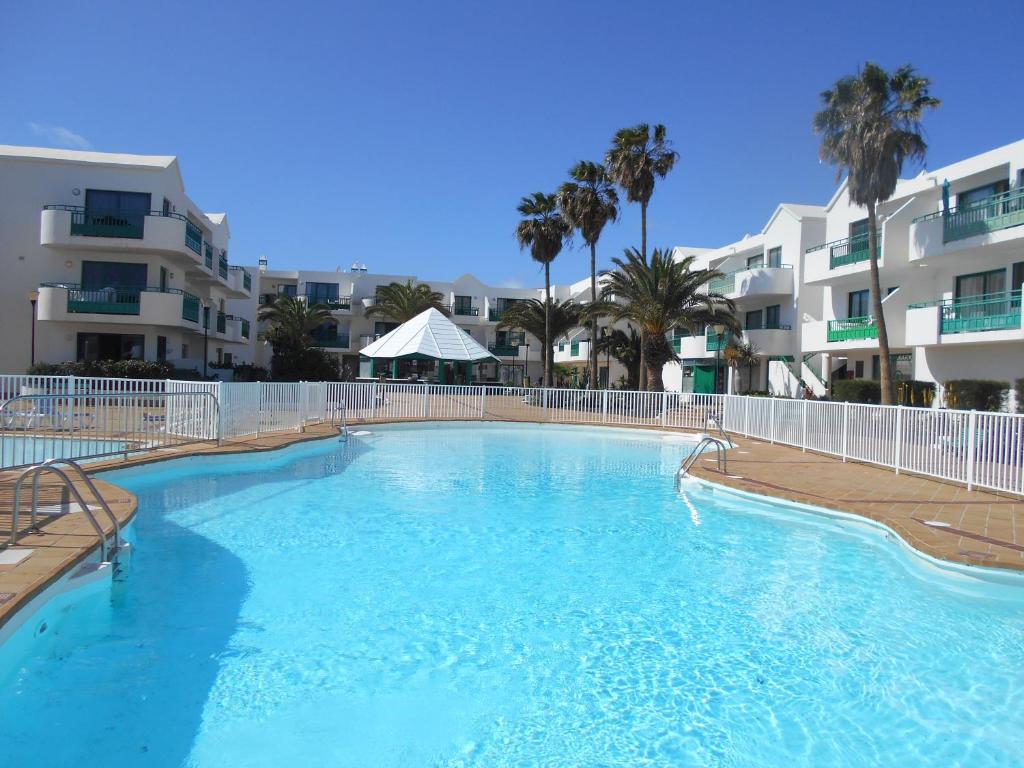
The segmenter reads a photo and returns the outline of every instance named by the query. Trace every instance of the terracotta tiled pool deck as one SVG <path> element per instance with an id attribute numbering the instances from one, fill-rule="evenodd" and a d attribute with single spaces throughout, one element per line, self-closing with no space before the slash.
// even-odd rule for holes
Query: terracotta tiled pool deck
<path id="1" fill-rule="evenodd" d="M 711 454 L 693 467 L 695 476 L 741 490 L 856 514 L 886 524 L 911 545 L 929 555 L 961 563 L 1024 570 L 1024 499 L 982 491 L 866 465 L 850 462 L 761 441 L 734 437 L 737 447 L 729 453 L 728 473 L 718 472 Z M 0 627 L 19 608 L 98 548 L 98 539 L 83 514 L 53 514 L 41 520 L 38 533 L 29 533 L 14 547 L 0 550 L 0 554 L 32 549 L 31 555 L 12 565 L 0 564 Z M 222 445 L 204 443 L 154 450 L 142 455 L 87 464 L 90 473 L 183 457 L 265 451 L 336 434 L 338 428 L 325 424 L 307 427 L 304 432 L 289 431 L 227 441 Z M 135 496 L 107 482 L 95 481 L 123 526 L 137 512 Z M 17 471 L 0 472 L 0 536 L 5 542 L 10 531 L 13 487 Z M 47 479 L 43 486 L 43 504 L 59 505 L 65 500 L 53 479 Z M 29 524 L 26 495 L 19 528 L 26 530 Z M 113 528 L 101 513 L 96 516 L 109 534 Z M 534 422 L 527 418 L 506 415 L 505 421 Z M 387 423 L 363 420 L 352 424 Z M 654 424 L 639 428 L 661 429 Z"/>

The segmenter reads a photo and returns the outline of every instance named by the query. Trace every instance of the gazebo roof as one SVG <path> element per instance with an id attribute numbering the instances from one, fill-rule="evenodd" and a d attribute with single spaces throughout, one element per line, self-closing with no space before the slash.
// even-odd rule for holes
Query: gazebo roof
<path id="1" fill-rule="evenodd" d="M 431 308 L 404 323 L 360 351 L 362 357 L 377 359 L 430 359 L 467 362 L 490 360 L 499 361 L 496 357 L 436 309 Z"/>

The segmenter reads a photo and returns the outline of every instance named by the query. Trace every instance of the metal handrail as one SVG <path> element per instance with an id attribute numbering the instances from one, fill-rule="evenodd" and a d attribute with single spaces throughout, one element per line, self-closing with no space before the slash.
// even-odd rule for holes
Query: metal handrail
<path id="1" fill-rule="evenodd" d="M 709 414 L 712 422 L 717 428 L 720 435 L 725 443 L 732 444 L 730 439 L 724 429 L 721 417 L 719 413 L 712 412 Z"/>
<path id="2" fill-rule="evenodd" d="M 115 554 L 121 547 L 120 524 L 110 507 L 97 488 L 91 478 L 76 461 L 66 458 L 52 458 L 43 462 L 35 473 L 33 480 L 32 511 L 32 527 L 35 527 L 37 514 L 39 477 L 43 469 L 61 465 L 65 465 L 73 469 L 80 480 L 84 482 L 88 489 L 99 503 L 114 527 L 114 548 Z"/>
<path id="3" fill-rule="evenodd" d="M 716 450 L 716 456 L 718 468 L 723 473 L 727 471 L 727 445 L 717 438 L 709 436 L 705 436 L 697 445 L 691 453 L 682 459 L 680 466 L 676 474 L 677 481 L 688 474 L 692 466 L 700 456 L 705 445 L 714 445 Z"/>
<path id="4" fill-rule="evenodd" d="M 18 524 L 20 509 L 21 490 L 23 482 L 30 476 L 35 477 L 44 472 L 51 472 L 60 477 L 91 524 L 100 541 L 101 562 L 107 562 L 107 552 L 106 535 L 79 491 L 65 472 L 53 465 L 36 465 L 23 471 L 16 482 L 14 492 L 12 515 L 12 529 L 9 544 L 13 545 L 17 543 Z M 34 481 L 32 516 L 34 528 L 36 516 L 36 490 Z M 118 528 L 115 528 L 115 536 L 118 536 Z"/>

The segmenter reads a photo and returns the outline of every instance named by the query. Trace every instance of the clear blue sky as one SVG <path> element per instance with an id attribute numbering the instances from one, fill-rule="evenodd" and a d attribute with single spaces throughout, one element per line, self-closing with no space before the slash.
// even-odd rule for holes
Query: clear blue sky
<path id="1" fill-rule="evenodd" d="M 1019 80 L 1024 4 L 1017 2 L 697 3 L 589 2 L 240 3 L 229 9 L 217 3 L 95 3 L 49 2 L 6 3 L 0 59 L 0 143 L 91 147 L 95 150 L 178 155 L 191 197 L 207 211 L 228 211 L 233 231 L 231 261 L 252 264 L 264 252 L 273 266 L 333 269 L 359 259 L 375 270 L 448 279 L 469 270 L 488 282 L 538 284 L 540 272 L 513 240 L 518 198 L 535 190 L 553 191 L 576 159 L 600 159 L 615 129 L 641 121 L 665 123 L 681 157 L 675 171 L 657 187 L 650 211 L 651 245 L 719 245 L 761 228 L 779 201 L 824 203 L 834 189 L 834 171 L 818 164 L 810 122 L 820 91 L 870 57 L 889 68 L 909 61 L 930 78 L 944 106 L 926 119 L 931 168 L 1024 137 L 1024 109 Z M 639 241 L 639 214 L 631 205 L 600 243 L 601 263 Z M 585 252 L 563 251 L 552 271 L 563 282 L 587 274 Z"/>

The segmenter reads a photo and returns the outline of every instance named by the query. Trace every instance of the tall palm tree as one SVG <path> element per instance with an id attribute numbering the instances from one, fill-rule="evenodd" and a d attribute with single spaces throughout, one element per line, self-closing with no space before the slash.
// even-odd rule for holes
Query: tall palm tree
<path id="1" fill-rule="evenodd" d="M 558 191 L 558 202 L 563 216 L 570 226 L 579 231 L 590 249 L 591 283 L 591 302 L 596 305 L 598 300 L 596 260 L 596 246 L 605 225 L 616 220 L 619 212 L 618 194 L 603 165 L 591 162 L 581 161 L 568 171 L 572 180 L 563 184 Z M 596 389 L 598 380 L 597 335 L 597 316 L 592 316 L 590 324 L 591 333 L 590 358 L 590 385 Z"/>
<path id="2" fill-rule="evenodd" d="M 611 147 L 606 154 L 605 162 L 610 178 L 624 190 L 629 202 L 639 202 L 641 207 L 641 254 L 646 261 L 647 255 L 647 209 L 652 196 L 657 178 L 665 178 L 675 165 L 678 155 L 671 147 L 671 142 L 667 140 L 665 125 L 659 124 L 652 126 L 642 123 L 618 131 L 613 138 Z M 641 388 L 646 388 L 647 365 L 641 364 Z M 646 354 L 646 345 L 642 345 L 642 355 Z"/>
<path id="3" fill-rule="evenodd" d="M 733 302 L 721 294 L 708 290 L 708 282 L 723 275 L 716 270 L 693 270 L 693 256 L 675 262 L 671 249 L 654 249 L 649 260 L 634 248 L 625 250 L 624 258 L 613 258 L 614 270 L 602 273 L 606 277 L 601 294 L 608 299 L 614 295 L 618 302 L 605 302 L 605 310 L 612 319 L 633 321 L 640 328 L 643 359 L 648 371 L 648 389 L 659 392 L 663 388 L 662 367 L 676 358 L 666 337 L 667 333 L 677 327 L 684 327 L 697 334 L 704 325 L 721 324 L 736 332 L 740 332 Z"/>
<path id="4" fill-rule="evenodd" d="M 599 352 L 613 357 L 626 369 L 627 389 L 636 389 L 639 385 L 640 358 L 641 346 L 640 334 L 628 323 L 626 330 L 616 328 L 598 340 L 597 347 Z M 609 386 L 610 384 L 610 370 L 609 372 Z"/>
<path id="5" fill-rule="evenodd" d="M 547 332 L 553 340 L 566 335 L 583 323 L 583 314 L 579 305 L 571 301 L 548 300 L 544 303 L 534 298 L 513 302 L 505 311 L 497 327 L 521 330 L 541 340 Z M 553 372 L 553 344 L 543 344 L 543 360 L 545 376 Z"/>
<path id="6" fill-rule="evenodd" d="M 546 352 L 544 356 L 544 379 L 546 386 L 552 386 L 551 347 L 554 337 L 550 331 L 550 320 L 547 316 L 547 311 L 551 305 L 550 284 L 550 265 L 560 252 L 571 230 L 559 211 L 557 195 L 536 192 L 529 196 L 522 198 L 517 210 L 524 219 L 517 224 L 515 235 L 521 249 L 529 247 L 532 259 L 544 265 L 545 283 L 545 330 L 541 337 Z"/>
<path id="7" fill-rule="evenodd" d="M 752 374 L 754 366 L 760 364 L 760 350 L 751 342 L 734 342 L 726 347 L 723 354 L 726 362 L 737 371 L 746 366 L 748 374 L 748 392 L 753 389 Z"/>
<path id="8" fill-rule="evenodd" d="M 369 317 L 378 316 L 388 317 L 400 322 L 405 322 L 431 308 L 437 309 L 446 316 L 450 314 L 443 295 L 424 283 L 414 283 L 411 279 L 403 283 L 395 282 L 379 287 L 375 302 L 366 310 L 365 315 Z"/>
<path id="9" fill-rule="evenodd" d="M 921 120 L 926 109 L 936 108 L 941 102 L 929 94 L 930 80 L 917 74 L 912 66 L 906 65 L 891 73 L 869 61 L 857 75 L 843 77 L 830 89 L 821 93 L 823 108 L 813 116 L 813 129 L 822 136 L 819 157 L 837 167 L 837 179 L 845 172 L 848 176 L 848 191 L 852 203 L 866 207 L 868 215 L 868 244 L 872 300 L 877 329 L 881 370 L 881 404 L 891 404 L 894 400 L 887 329 L 884 317 L 878 267 L 877 205 L 889 199 L 893 194 L 906 159 L 924 161 L 927 148 L 921 129 Z"/>

